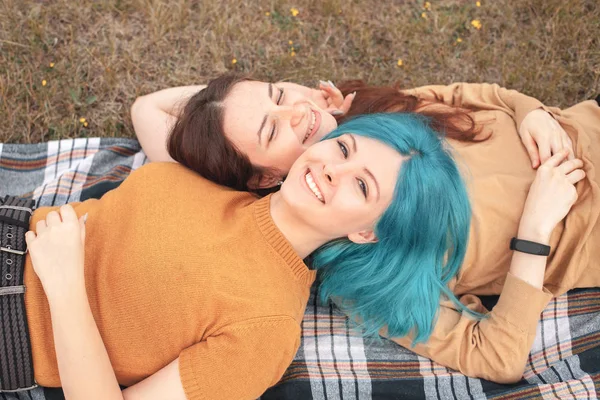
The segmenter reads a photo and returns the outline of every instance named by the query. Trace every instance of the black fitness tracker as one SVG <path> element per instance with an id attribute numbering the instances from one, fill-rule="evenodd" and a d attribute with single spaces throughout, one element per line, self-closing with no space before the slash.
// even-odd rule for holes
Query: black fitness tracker
<path id="1" fill-rule="evenodd" d="M 547 256 L 550 254 L 550 246 L 545 245 L 531 241 L 523 240 L 513 237 L 510 243 L 510 249 L 521 252 L 534 255 Z"/>

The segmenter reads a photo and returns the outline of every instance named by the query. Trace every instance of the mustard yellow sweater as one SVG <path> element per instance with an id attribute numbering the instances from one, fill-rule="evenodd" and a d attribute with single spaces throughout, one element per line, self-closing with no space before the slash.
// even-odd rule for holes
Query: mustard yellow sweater
<path id="1" fill-rule="evenodd" d="M 130 386 L 154 373 L 180 356 L 180 375 L 188 399 L 255 399 L 279 380 L 295 355 L 300 343 L 300 326 L 315 273 L 309 270 L 274 224 L 269 213 L 270 196 L 257 201 L 251 194 L 231 191 L 207 181 L 176 163 L 153 163 L 136 170 L 117 188 L 98 200 L 90 200 L 73 205 L 78 215 L 89 213 L 86 226 L 85 282 L 92 311 L 119 383 Z M 25 270 L 26 306 L 32 342 L 35 378 L 42 386 L 60 386 L 49 309 L 43 289 L 27 256 Z M 53 208 L 41 208 L 34 212 L 31 227 L 46 214 Z"/>
<path id="2" fill-rule="evenodd" d="M 537 100 L 513 90 L 508 90 L 493 84 L 474 84 L 459 83 L 448 86 L 428 86 L 406 91 L 426 102 L 440 99 L 444 104 L 470 109 L 476 122 L 483 125 L 482 137 L 489 137 L 487 141 L 470 143 L 450 141 L 455 158 L 460 166 L 468 188 L 473 214 L 468 248 L 464 264 L 450 287 L 463 303 L 480 312 L 487 312 L 476 295 L 502 295 L 487 319 L 477 321 L 458 311 L 450 301 L 442 301 L 434 331 L 428 342 L 412 348 L 415 352 L 468 375 L 503 382 L 513 382 L 521 377 L 534 339 L 540 314 L 551 298 L 574 288 L 600 286 L 600 177 L 596 171 L 600 164 L 600 108 L 595 101 L 585 101 L 565 110 L 545 106 Z M 508 273 L 512 254 L 509 248 L 510 239 L 516 235 L 527 195 L 536 173 L 518 134 L 518 128 L 527 114 L 538 107 L 551 112 L 572 139 L 576 156 L 583 159 L 587 177 L 576 186 L 579 198 L 567 216 L 554 230 L 550 243 L 552 250 L 548 259 L 543 290 L 539 290 Z M 410 349 L 411 338 L 393 338 L 398 343 Z"/>

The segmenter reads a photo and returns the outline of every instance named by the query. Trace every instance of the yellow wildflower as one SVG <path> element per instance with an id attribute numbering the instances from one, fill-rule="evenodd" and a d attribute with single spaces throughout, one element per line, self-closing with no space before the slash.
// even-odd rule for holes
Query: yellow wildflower
<path id="1" fill-rule="evenodd" d="M 232 64 L 236 64 L 237 63 L 237 59 L 235 58 L 233 58 L 231 62 Z"/>
<path id="2" fill-rule="evenodd" d="M 427 19 L 428 18 L 426 12 L 422 12 L 421 16 L 423 19 Z"/>
<path id="3" fill-rule="evenodd" d="M 290 54 L 291 57 L 295 57 L 296 56 L 296 52 L 295 51 L 291 51 Z"/>
<path id="4" fill-rule="evenodd" d="M 457 43 L 461 43 L 463 41 L 462 38 L 458 37 L 456 40 Z"/>
<path id="5" fill-rule="evenodd" d="M 476 4 L 477 7 L 480 7 L 481 6 L 481 2 L 479 1 L 477 1 Z"/>
<path id="6" fill-rule="evenodd" d="M 265 12 L 265 16 L 270 16 L 270 12 Z"/>
<path id="7" fill-rule="evenodd" d="M 47 81 L 46 80 L 42 80 L 42 86 L 46 86 L 47 85 Z"/>
<path id="8" fill-rule="evenodd" d="M 83 125 L 85 127 L 89 126 L 88 125 L 88 122 L 84 122 Z"/>
<path id="9" fill-rule="evenodd" d="M 299 10 L 296 8 L 291 8 L 290 11 L 293 17 L 295 17 L 299 14 Z"/>
<path id="10" fill-rule="evenodd" d="M 55 64 L 54 62 L 51 62 L 49 65 L 50 68 L 53 68 Z"/>
<path id="11" fill-rule="evenodd" d="M 482 24 L 480 20 L 473 20 L 472 19 L 471 24 L 475 29 L 480 30 L 482 26 Z"/>
<path id="12" fill-rule="evenodd" d="M 427 1 L 424 3 L 424 7 L 422 7 L 426 10 L 431 10 L 431 3 Z"/>
<path id="13" fill-rule="evenodd" d="M 82 117 L 79 119 L 79 121 L 80 123 L 85 124 L 86 122 L 86 118 Z"/>
<path id="14" fill-rule="evenodd" d="M 402 59 L 398 59 L 397 62 L 397 66 L 403 66 L 403 61 Z"/>
<path id="15" fill-rule="evenodd" d="M 293 41 L 291 40 L 289 40 L 288 43 L 289 45 L 293 45 Z"/>

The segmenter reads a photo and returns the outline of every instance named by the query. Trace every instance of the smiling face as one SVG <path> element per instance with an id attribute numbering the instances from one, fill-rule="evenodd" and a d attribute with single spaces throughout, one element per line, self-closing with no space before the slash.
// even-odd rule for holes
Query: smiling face
<path id="1" fill-rule="evenodd" d="M 396 150 L 376 140 L 352 134 L 345 134 L 337 138 L 323 141 L 312 146 L 298 158 L 294 164 L 280 190 L 280 196 L 286 204 L 286 208 L 305 224 L 311 227 L 329 240 L 346 236 L 356 242 L 367 242 L 375 240 L 372 231 L 376 222 L 391 203 L 403 158 Z"/>
<path id="2" fill-rule="evenodd" d="M 252 164 L 267 169 L 274 169 L 280 172 L 279 178 L 283 178 L 296 160 L 309 146 L 320 141 L 328 133 L 338 127 L 335 118 L 314 103 L 311 89 L 298 85 L 287 83 L 274 84 L 256 81 L 243 81 L 234 86 L 224 101 L 224 118 L 223 127 L 226 135 L 240 151 L 246 154 Z"/>

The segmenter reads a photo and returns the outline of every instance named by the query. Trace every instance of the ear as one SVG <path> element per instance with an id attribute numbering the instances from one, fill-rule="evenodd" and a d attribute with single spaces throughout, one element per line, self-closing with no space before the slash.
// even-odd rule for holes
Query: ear
<path id="1" fill-rule="evenodd" d="M 248 181 L 248 187 L 252 189 L 265 189 L 275 187 L 283 178 L 277 174 L 266 172 L 259 177 L 255 176 Z"/>
<path id="2" fill-rule="evenodd" d="M 375 234 L 373 230 L 366 230 L 358 232 L 349 234 L 348 239 L 353 242 L 359 244 L 374 243 L 378 242 L 378 239 Z"/>

